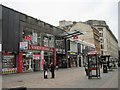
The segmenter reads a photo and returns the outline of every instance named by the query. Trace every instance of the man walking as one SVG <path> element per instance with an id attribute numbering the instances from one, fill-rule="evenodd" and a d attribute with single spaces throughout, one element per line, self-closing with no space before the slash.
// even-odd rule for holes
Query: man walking
<path id="1" fill-rule="evenodd" d="M 46 61 L 43 66 L 44 68 L 44 78 L 47 79 L 48 77 L 47 78 L 48 72 L 48 66 Z"/>

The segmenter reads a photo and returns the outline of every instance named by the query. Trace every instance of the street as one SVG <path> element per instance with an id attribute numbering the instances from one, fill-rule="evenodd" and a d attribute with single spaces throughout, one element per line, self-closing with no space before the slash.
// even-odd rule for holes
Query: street
<path id="1" fill-rule="evenodd" d="M 43 72 L 39 72 L 25 73 L 19 74 L 3 75 L 2 78 L 2 87 L 5 88 L 12 88 L 19 87 L 36 88 L 118 88 L 118 69 L 114 69 L 113 71 L 109 71 L 108 73 L 103 73 L 101 68 L 101 78 L 99 79 L 96 78 L 90 79 L 89 80 L 87 76 L 85 76 L 85 72 L 83 67 L 78 67 L 80 68 L 74 68 L 62 69 L 56 70 L 55 74 L 56 77 L 53 79 L 50 78 L 50 74 L 48 75 L 48 79 L 44 79 L 43 76 Z"/>

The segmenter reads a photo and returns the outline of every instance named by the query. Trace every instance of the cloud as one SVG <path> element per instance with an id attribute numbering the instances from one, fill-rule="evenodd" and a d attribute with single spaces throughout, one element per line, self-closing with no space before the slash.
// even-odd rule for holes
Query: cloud
<path id="1" fill-rule="evenodd" d="M 57 26 L 59 21 L 62 20 L 82 21 L 91 20 L 89 19 L 105 20 L 116 37 L 118 36 L 118 26 L 117 19 L 118 21 L 117 6 L 117 2 L 120 0 L 2 0 L 1 3 L 5 5 L 18 11 L 22 12 L 26 14 L 34 17 L 44 21 L 53 25 L 55 25 Z"/>

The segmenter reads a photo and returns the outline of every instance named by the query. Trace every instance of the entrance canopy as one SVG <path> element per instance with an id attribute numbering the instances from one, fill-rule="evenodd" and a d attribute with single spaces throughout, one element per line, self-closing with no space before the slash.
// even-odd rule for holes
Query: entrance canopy
<path id="1" fill-rule="evenodd" d="M 86 33 L 79 30 L 73 30 L 75 31 L 64 32 L 63 34 L 59 35 L 64 38 L 70 38 L 74 36 L 83 35 Z"/>

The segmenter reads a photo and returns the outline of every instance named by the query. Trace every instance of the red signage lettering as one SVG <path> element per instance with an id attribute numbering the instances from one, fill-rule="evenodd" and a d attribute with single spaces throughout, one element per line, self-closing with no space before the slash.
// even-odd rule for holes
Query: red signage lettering
<path id="1" fill-rule="evenodd" d="M 24 36 L 25 39 L 28 40 L 32 40 L 32 38 L 28 36 Z"/>
<path id="2" fill-rule="evenodd" d="M 38 46 L 29 45 L 29 49 L 32 50 L 38 50 L 45 51 L 49 51 L 53 52 L 54 51 L 53 48 L 46 47 Z"/>

